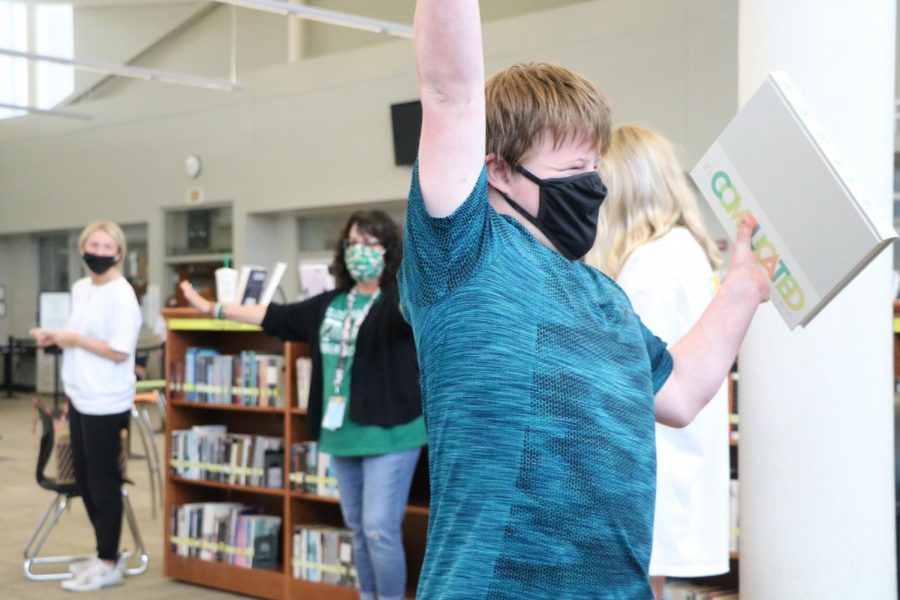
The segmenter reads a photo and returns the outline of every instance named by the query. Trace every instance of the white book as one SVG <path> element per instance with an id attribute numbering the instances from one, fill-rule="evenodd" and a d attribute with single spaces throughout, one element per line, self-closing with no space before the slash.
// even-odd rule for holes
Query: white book
<path id="1" fill-rule="evenodd" d="M 749 213 L 757 223 L 752 240 L 757 259 L 770 275 L 770 299 L 790 329 L 807 324 L 886 247 L 897 237 L 890 223 L 876 216 L 873 203 L 848 172 L 847 166 L 786 74 L 774 71 L 729 124 L 691 172 L 691 176 L 732 240 L 742 218 Z"/>
<path id="2" fill-rule="evenodd" d="M 271 303 L 278 288 L 287 266 L 287 263 L 278 261 L 276 264 L 271 274 L 266 282 L 264 290 L 260 299 L 259 304 L 264 305 Z"/>

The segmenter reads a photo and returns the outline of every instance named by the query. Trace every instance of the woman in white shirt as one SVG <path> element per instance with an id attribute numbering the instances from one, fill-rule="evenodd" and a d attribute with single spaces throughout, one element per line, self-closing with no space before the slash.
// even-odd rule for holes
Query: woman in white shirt
<path id="1" fill-rule="evenodd" d="M 135 386 L 134 361 L 137 338 L 141 323 L 141 316 L 134 290 L 117 269 L 126 252 L 125 237 L 120 227 L 113 222 L 102 221 L 89 224 L 79 236 L 79 250 L 88 270 L 88 276 L 77 281 L 72 287 L 72 311 L 65 330 L 31 330 L 40 346 L 57 345 L 63 348 L 62 380 L 69 403 L 70 434 L 76 482 L 95 532 L 97 557 L 88 562 L 71 565 L 74 577 L 61 583 L 63 588 L 72 591 L 90 591 L 122 583 L 125 560 L 119 560 L 118 549 L 120 539 L 123 507 L 121 494 L 122 476 L 118 461 L 121 450 L 121 430 L 127 427 Z"/>
<path id="2" fill-rule="evenodd" d="M 629 297 L 642 322 L 670 345 L 676 343 L 696 322 L 716 291 L 715 271 L 722 259 L 702 223 L 694 192 L 668 141 L 656 132 L 640 126 L 628 125 L 614 130 L 610 149 L 601 162 L 600 172 L 610 191 L 601 210 L 597 241 L 585 260 L 618 282 Z M 661 598 L 666 577 L 694 577 L 720 574 L 729 571 L 728 538 L 729 452 L 727 438 L 727 395 L 724 385 L 688 428 L 676 429 L 657 424 L 657 491 L 653 543 L 649 572 L 656 599 Z"/>

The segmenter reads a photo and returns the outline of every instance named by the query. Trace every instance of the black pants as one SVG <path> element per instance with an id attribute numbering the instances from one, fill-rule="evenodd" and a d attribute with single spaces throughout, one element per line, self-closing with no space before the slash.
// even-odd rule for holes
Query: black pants
<path id="1" fill-rule="evenodd" d="M 122 523 L 123 507 L 121 492 L 123 480 L 118 461 L 121 450 L 121 430 L 128 426 L 130 411 L 107 415 L 90 415 L 81 413 L 70 403 L 69 417 L 70 433 L 75 479 L 96 535 L 98 558 L 105 560 L 117 560 Z"/>

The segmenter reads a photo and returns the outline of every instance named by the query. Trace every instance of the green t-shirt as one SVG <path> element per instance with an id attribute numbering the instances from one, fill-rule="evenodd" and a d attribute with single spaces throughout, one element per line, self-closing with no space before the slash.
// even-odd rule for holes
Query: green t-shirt
<path id="1" fill-rule="evenodd" d="M 319 441 L 319 449 L 335 456 L 366 456 L 390 453 L 419 447 L 427 444 L 423 417 L 419 416 L 410 422 L 392 427 L 384 427 L 354 423 L 350 417 L 350 405 L 352 401 L 350 394 L 351 385 L 350 378 L 358 330 L 355 326 L 351 331 L 350 352 L 344 368 L 345 376 L 337 394 L 347 399 L 342 427 L 335 430 L 322 428 Z M 320 344 L 323 372 L 323 415 L 327 414 L 330 396 L 335 395 L 334 378 L 340 354 L 341 339 L 344 322 L 347 312 L 348 294 L 339 294 L 326 310 L 325 317 L 320 327 Z M 357 294 L 353 308 L 353 323 L 355 324 L 365 306 L 370 302 L 371 296 Z"/>

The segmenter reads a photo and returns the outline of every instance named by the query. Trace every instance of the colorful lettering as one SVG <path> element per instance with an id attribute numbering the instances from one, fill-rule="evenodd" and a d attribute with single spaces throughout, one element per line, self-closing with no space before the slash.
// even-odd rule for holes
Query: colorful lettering
<path id="1" fill-rule="evenodd" d="M 746 209 L 741 209 L 742 198 L 725 171 L 718 171 L 712 176 L 711 183 L 712 189 L 722 206 L 737 227 L 746 216 L 753 220 L 754 226 L 751 236 L 751 247 L 759 264 L 765 269 L 779 296 L 787 307 L 794 311 L 799 310 L 804 306 L 805 300 L 803 291 L 792 274 L 788 267 L 780 257 L 778 250 L 766 234 L 761 234 L 761 228 L 752 212 Z"/>

